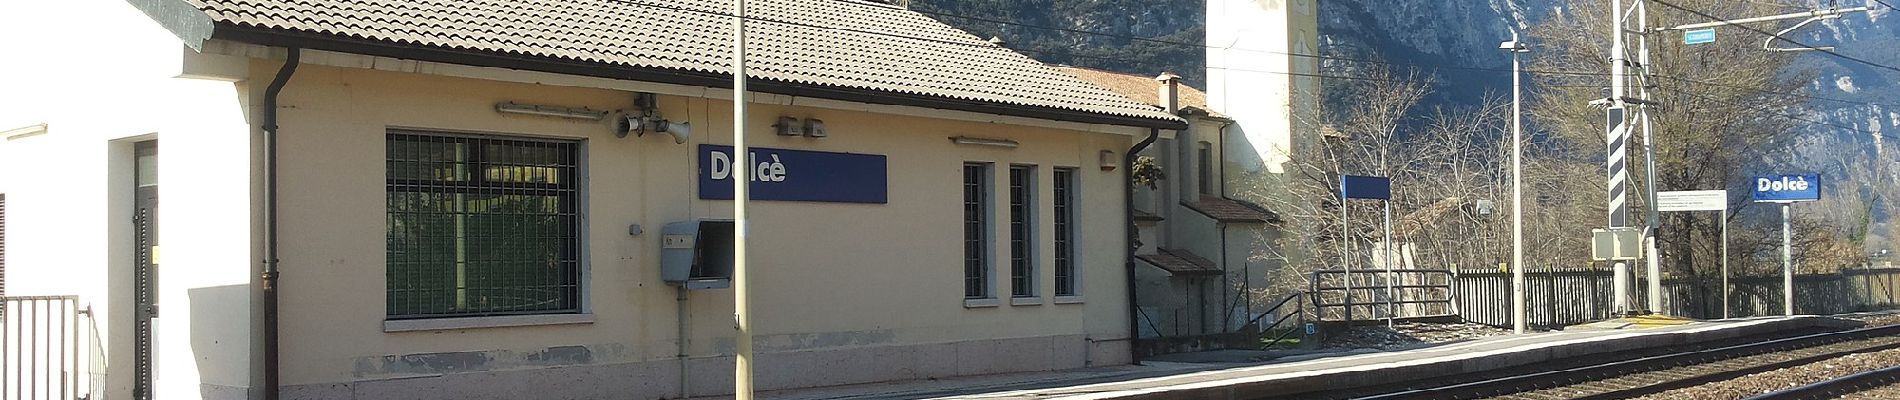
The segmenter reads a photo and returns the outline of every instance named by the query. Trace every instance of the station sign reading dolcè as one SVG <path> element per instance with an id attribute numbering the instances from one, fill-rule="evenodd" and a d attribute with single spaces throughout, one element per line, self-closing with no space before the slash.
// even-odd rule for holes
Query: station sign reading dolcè
<path id="1" fill-rule="evenodd" d="M 752 166 L 736 166 L 732 146 L 700 144 L 698 156 L 699 199 L 728 200 L 733 198 L 732 178 L 736 168 L 745 168 L 750 182 L 750 200 L 762 200 L 884 204 L 888 202 L 887 156 L 864 154 L 811 151 L 749 147 Z"/>

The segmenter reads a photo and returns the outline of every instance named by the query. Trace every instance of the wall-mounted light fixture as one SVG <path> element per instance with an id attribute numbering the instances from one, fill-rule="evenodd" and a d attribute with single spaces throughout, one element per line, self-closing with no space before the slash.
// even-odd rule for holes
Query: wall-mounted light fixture
<path id="1" fill-rule="evenodd" d="M 609 113 L 606 111 L 596 111 L 584 107 L 578 108 L 558 106 L 523 104 L 511 102 L 496 103 L 496 111 L 502 113 L 544 116 L 595 121 L 602 120 Z"/>
<path id="2" fill-rule="evenodd" d="M 1107 150 L 1103 150 L 1099 152 L 1098 160 L 1101 170 L 1106 171 L 1111 171 L 1117 168 L 1120 162 L 1113 151 Z"/>
<path id="3" fill-rule="evenodd" d="M 781 116 L 773 126 L 776 134 L 782 136 L 805 136 L 815 138 L 821 138 L 829 136 L 827 135 L 823 121 L 813 118 L 807 118 L 801 122 L 797 117 Z"/>
<path id="4" fill-rule="evenodd" d="M 1009 139 L 987 138 L 964 136 L 955 136 L 948 138 L 954 143 L 960 145 L 969 145 L 990 146 L 1011 148 L 1015 148 L 1019 146 L 1019 142 Z"/>
<path id="5" fill-rule="evenodd" d="M 657 103 L 654 93 L 637 93 L 635 105 L 639 113 L 622 113 L 613 119 L 615 137 L 625 138 L 629 133 L 643 137 L 647 132 L 664 133 L 673 137 L 677 144 L 684 144 L 690 136 L 690 124 L 673 122 L 657 116 Z"/>

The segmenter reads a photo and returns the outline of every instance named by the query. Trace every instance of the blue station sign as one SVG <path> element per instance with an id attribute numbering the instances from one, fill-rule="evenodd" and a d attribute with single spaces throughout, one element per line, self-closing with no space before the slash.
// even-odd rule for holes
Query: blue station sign
<path id="1" fill-rule="evenodd" d="M 1784 175 L 1754 178 L 1751 183 L 1754 202 L 1776 202 L 1780 203 L 1791 202 L 1815 201 L 1820 199 L 1820 180 L 1818 174 L 1803 174 L 1799 175 Z"/>
<path id="2" fill-rule="evenodd" d="M 1683 32 L 1683 40 L 1684 44 L 1689 45 L 1711 43 L 1716 42 L 1716 32 L 1714 28 L 1707 28 L 1703 29 L 1687 30 Z"/>
<path id="3" fill-rule="evenodd" d="M 1390 200 L 1390 180 L 1386 177 L 1358 176 L 1346 175 L 1341 178 L 1341 196 L 1350 199 L 1375 199 Z"/>
<path id="4" fill-rule="evenodd" d="M 746 167 L 751 181 L 749 197 L 753 200 L 764 200 L 888 204 L 887 156 L 864 154 L 810 151 L 750 147 L 752 166 Z M 728 200 L 733 198 L 732 178 L 735 166 L 732 146 L 701 144 L 698 153 L 699 199 Z"/>

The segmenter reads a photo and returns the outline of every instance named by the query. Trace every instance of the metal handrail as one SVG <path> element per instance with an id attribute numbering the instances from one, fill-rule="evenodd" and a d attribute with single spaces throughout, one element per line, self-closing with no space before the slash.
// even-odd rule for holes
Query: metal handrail
<path id="1" fill-rule="evenodd" d="M 1271 348 L 1287 338 L 1301 326 L 1305 324 L 1304 302 L 1296 301 L 1307 294 L 1305 293 L 1296 293 L 1281 300 L 1261 314 L 1250 319 L 1245 325 L 1250 325 L 1256 323 L 1266 316 L 1276 314 L 1280 309 L 1288 304 L 1294 304 L 1295 308 L 1294 312 L 1282 314 L 1271 324 L 1261 329 L 1269 331 L 1276 328 L 1293 316 L 1300 316 L 1300 324 L 1293 329 L 1289 329 L 1275 336 L 1272 341 L 1262 346 L 1264 348 Z"/>

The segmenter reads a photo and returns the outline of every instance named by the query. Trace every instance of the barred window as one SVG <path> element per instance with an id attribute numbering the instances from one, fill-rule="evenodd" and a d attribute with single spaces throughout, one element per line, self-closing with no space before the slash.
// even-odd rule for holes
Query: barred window
<path id="1" fill-rule="evenodd" d="M 387 136 L 387 317 L 392 319 L 580 312 L 578 142 L 460 136 L 393 131 Z"/>
<path id="2" fill-rule="evenodd" d="M 1076 180 L 1076 168 L 1056 168 L 1052 172 L 1053 237 L 1055 252 L 1054 256 L 1055 296 L 1077 296 L 1076 276 L 1074 263 L 1073 234 L 1074 208 Z"/>
<path id="3" fill-rule="evenodd" d="M 987 187 L 989 171 L 989 165 L 980 163 L 966 163 L 963 167 L 963 187 L 965 263 L 965 299 L 981 299 L 990 297 L 989 289 L 988 228 L 989 191 Z"/>
<path id="4" fill-rule="evenodd" d="M 1011 263 L 1011 288 L 1013 297 L 1036 297 L 1034 242 L 1034 219 L 1033 210 L 1036 204 L 1033 200 L 1035 169 L 1031 166 L 1011 166 L 1009 170 L 1009 203 Z"/>

